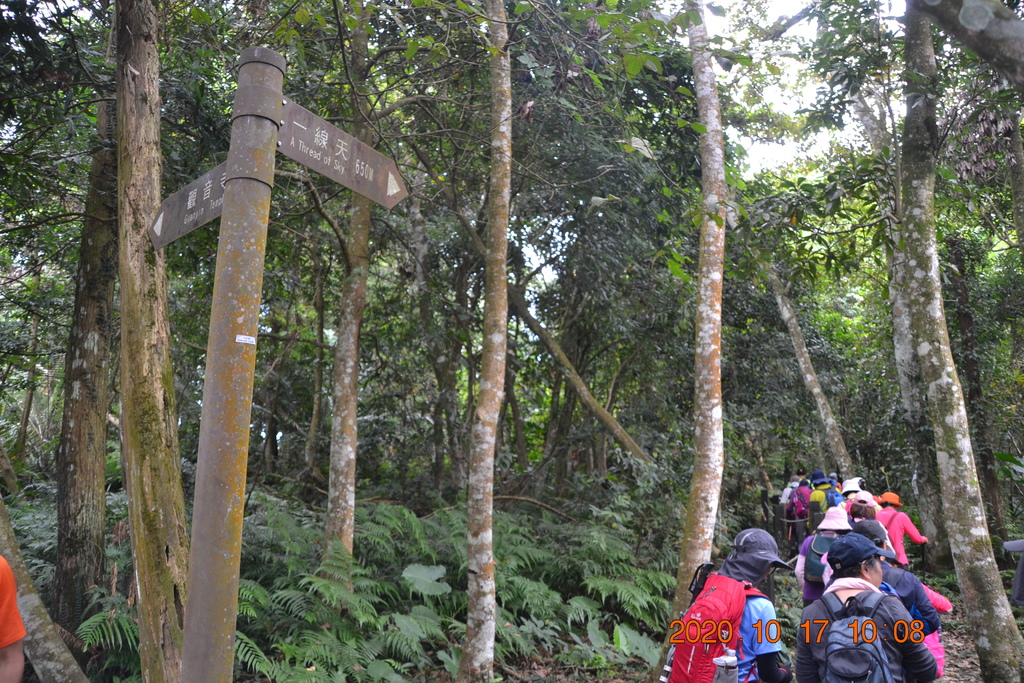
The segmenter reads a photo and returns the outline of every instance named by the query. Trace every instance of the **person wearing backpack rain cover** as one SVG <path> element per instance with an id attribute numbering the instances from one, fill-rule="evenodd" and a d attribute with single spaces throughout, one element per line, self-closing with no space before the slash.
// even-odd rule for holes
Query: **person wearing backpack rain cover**
<path id="1" fill-rule="evenodd" d="M 796 674 L 799 683 L 903 683 L 915 680 L 924 682 L 936 680 L 937 662 L 924 643 L 913 641 L 923 639 L 920 621 L 916 623 L 898 597 L 881 592 L 882 574 L 882 558 L 895 559 L 893 551 L 877 547 L 868 537 L 852 532 L 834 542 L 828 553 L 828 562 L 833 570 L 832 580 L 821 599 L 804 608 L 797 634 Z"/>
<path id="2" fill-rule="evenodd" d="M 679 633 L 685 641 L 686 623 L 695 621 L 701 624 L 710 621 L 717 623 L 734 620 L 730 642 L 720 644 L 736 650 L 737 664 L 737 679 L 739 683 L 790 683 L 793 677 L 792 668 L 788 662 L 784 665 L 778 660 L 784 646 L 778 637 L 772 643 L 764 625 L 777 620 L 775 608 L 769 599 L 754 588 L 776 568 L 790 568 L 778 555 L 777 543 L 769 533 L 761 529 L 754 528 L 741 531 L 734 540 L 734 549 L 717 572 L 711 574 L 697 598 L 681 621 L 684 627 Z M 711 683 L 715 671 L 710 659 L 716 652 L 706 645 L 679 641 L 675 648 L 669 683 Z M 703 599 L 714 591 L 725 603 L 738 605 L 738 612 L 729 615 L 709 612 L 719 602 Z"/>

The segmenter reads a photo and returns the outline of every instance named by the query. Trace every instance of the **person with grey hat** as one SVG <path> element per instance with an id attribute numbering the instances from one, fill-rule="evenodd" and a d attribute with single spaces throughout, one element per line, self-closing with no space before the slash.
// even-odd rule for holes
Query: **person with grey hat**
<path id="1" fill-rule="evenodd" d="M 709 620 L 718 623 L 729 621 L 730 642 L 721 644 L 736 652 L 738 680 L 748 682 L 789 683 L 793 677 L 791 665 L 781 663 L 779 659 L 783 646 L 778 637 L 765 632 L 766 624 L 778 624 L 776 611 L 772 602 L 754 588 L 777 568 L 790 568 L 778 555 L 777 543 L 772 536 L 762 529 L 753 528 L 741 531 L 736 537 L 733 551 L 726 559 L 719 570 L 707 578 L 712 587 L 704 588 L 679 623 L 698 621 L 702 624 Z M 705 669 L 700 662 L 709 650 L 707 645 L 682 636 L 673 652 L 671 672 L 667 680 L 671 683 L 706 683 L 699 673 Z M 731 595 L 738 591 L 743 602 L 742 613 L 734 629 L 734 615 L 714 614 L 706 610 L 733 602 L 722 594 Z M 713 601 L 703 602 L 711 591 L 716 591 Z M 685 627 L 679 634 L 685 634 Z"/>
<path id="2" fill-rule="evenodd" d="M 923 584 L 917 576 L 907 570 L 895 567 L 887 561 L 883 561 L 883 592 L 890 592 L 885 589 L 890 588 L 892 593 L 898 597 L 913 618 L 923 620 L 925 634 L 937 631 L 941 625 L 939 614 L 926 592 Z M 893 551 L 884 528 L 877 520 L 862 520 L 853 525 L 852 531 L 868 538 L 878 547 Z"/>
<path id="3" fill-rule="evenodd" d="M 1024 555 L 1022 555 L 1017 567 L 1013 583 L 1011 594 L 1011 603 L 1015 605 L 1020 605 L 1024 606 Z M 1008 541 L 1003 544 L 1006 551 L 1013 552 L 1024 552 L 1024 539 L 1013 541 Z"/>
<path id="4" fill-rule="evenodd" d="M 937 673 L 936 661 L 924 642 L 920 627 L 896 596 L 883 594 L 880 589 L 883 571 L 882 560 L 896 558 L 892 551 L 878 547 L 868 538 L 858 533 L 851 532 L 835 541 L 829 550 L 828 561 L 833 570 L 833 577 L 822 598 L 804 608 L 801 623 L 798 628 L 796 672 L 799 683 L 818 683 L 827 680 L 871 679 L 870 669 L 866 675 L 843 675 L 840 664 L 858 663 L 851 650 L 865 654 L 858 662 L 870 661 L 866 655 L 869 648 L 884 653 L 883 660 L 893 683 L 903 683 L 914 680 L 925 682 L 935 680 Z M 849 638 L 852 630 L 853 647 L 842 648 L 829 647 L 830 642 L 844 636 Z M 849 622 L 838 633 L 829 627 L 838 622 Z"/>

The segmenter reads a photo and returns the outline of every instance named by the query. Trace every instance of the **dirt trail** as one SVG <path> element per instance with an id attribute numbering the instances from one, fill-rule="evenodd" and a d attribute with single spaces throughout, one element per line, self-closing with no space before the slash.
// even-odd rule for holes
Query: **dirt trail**
<path id="1" fill-rule="evenodd" d="M 950 614 L 942 616 L 943 628 L 943 641 L 946 653 L 945 671 L 943 678 L 938 680 L 947 683 L 972 683 L 982 680 L 974 642 L 969 629 L 966 623 L 957 619 L 957 609 Z"/>

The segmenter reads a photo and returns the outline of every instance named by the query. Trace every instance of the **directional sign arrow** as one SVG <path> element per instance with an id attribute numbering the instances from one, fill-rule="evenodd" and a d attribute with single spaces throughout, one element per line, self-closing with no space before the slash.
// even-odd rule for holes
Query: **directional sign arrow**
<path id="1" fill-rule="evenodd" d="M 226 167 L 226 161 L 204 174 L 162 202 L 157 217 L 148 232 L 155 249 L 159 249 L 174 240 L 222 215 L 224 186 Z"/>
<path id="2" fill-rule="evenodd" d="M 278 150 L 286 156 L 390 209 L 409 194 L 394 160 L 382 154 L 292 101 L 285 98 L 282 113 L 282 122 L 278 136 Z"/>

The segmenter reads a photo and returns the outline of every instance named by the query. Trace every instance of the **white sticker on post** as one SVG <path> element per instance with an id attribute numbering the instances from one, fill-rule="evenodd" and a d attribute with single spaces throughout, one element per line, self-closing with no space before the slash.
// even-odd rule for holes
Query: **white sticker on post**
<path id="1" fill-rule="evenodd" d="M 246 335 L 236 335 L 236 342 L 245 344 L 256 345 L 256 338 L 252 336 Z"/>

